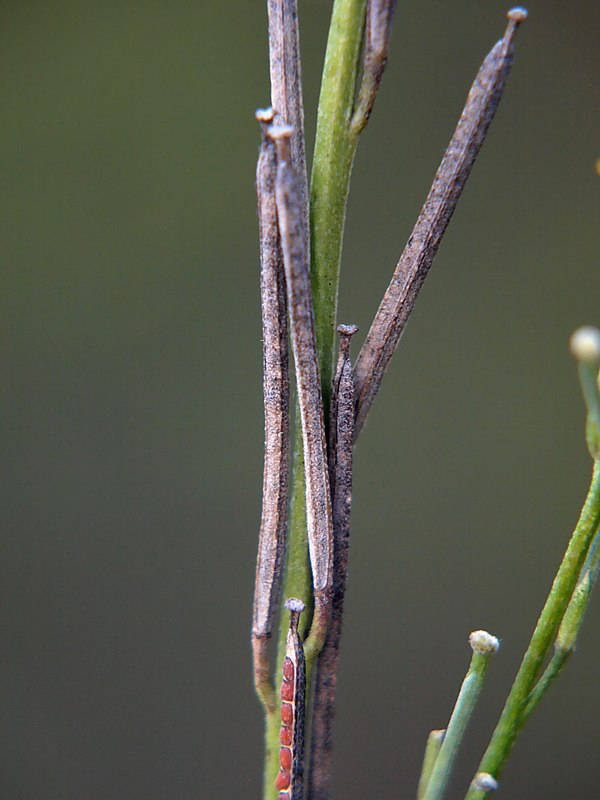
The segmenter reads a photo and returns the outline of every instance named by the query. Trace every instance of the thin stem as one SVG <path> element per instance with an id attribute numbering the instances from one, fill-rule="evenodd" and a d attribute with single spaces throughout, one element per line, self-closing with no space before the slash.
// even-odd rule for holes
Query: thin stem
<path id="1" fill-rule="evenodd" d="M 366 0 L 335 0 L 333 8 L 320 93 L 310 192 L 311 246 L 311 270 L 315 317 L 315 326 L 325 410 L 327 415 L 332 377 L 340 261 L 349 182 L 357 141 L 356 134 L 351 133 L 349 124 L 354 107 L 355 90 L 360 62 L 360 48 L 365 16 Z"/>
<path id="2" fill-rule="evenodd" d="M 525 712 L 527 701 L 536 682 L 543 662 L 553 642 L 570 601 L 600 519 L 600 461 L 595 461 L 591 485 L 578 521 L 533 634 L 498 723 L 478 769 L 498 779 L 526 718 Z M 485 790 L 471 786 L 465 800 L 481 800 L 487 795 Z"/>
<path id="3" fill-rule="evenodd" d="M 280 718 L 278 714 L 274 713 L 266 716 L 265 737 L 266 746 L 263 773 L 263 798 L 266 800 L 277 800 L 279 794 L 275 787 L 275 781 L 278 774 L 279 766 L 279 756 Z"/>
<path id="4" fill-rule="evenodd" d="M 560 673 L 574 650 L 589 604 L 591 594 L 597 579 L 600 568 L 600 534 L 597 530 L 579 580 L 560 625 L 554 646 L 555 651 L 549 664 L 528 697 L 523 713 L 523 720 L 526 721 Z"/>
<path id="5" fill-rule="evenodd" d="M 586 439 L 591 457 L 595 459 L 600 457 L 600 394 L 598 384 L 598 365 L 592 364 L 581 361 L 578 366 L 581 385 L 588 411 L 586 425 Z"/>
<path id="6" fill-rule="evenodd" d="M 508 13 L 509 20 L 503 39 L 496 44 L 484 60 L 469 93 L 464 110 L 437 172 L 422 210 L 410 236 L 363 345 L 355 366 L 357 394 L 357 418 L 355 437 L 360 432 L 418 295 L 484 140 L 497 108 L 512 65 L 516 30 L 527 14 L 521 9 L 514 9 Z"/>
<path id="7" fill-rule="evenodd" d="M 473 654 L 469 668 L 462 685 L 439 752 L 432 769 L 425 791 L 423 800 L 441 800 L 446 789 L 467 726 L 471 718 L 482 688 L 490 657 L 498 648 L 498 640 L 484 631 L 477 631 L 470 635 L 470 642 L 473 648 Z"/>
<path id="8" fill-rule="evenodd" d="M 556 649 L 544 672 L 530 693 L 526 701 L 521 718 L 523 726 L 538 705 L 545 694 L 561 672 L 569 658 L 572 654 L 573 650 Z"/>
<path id="9" fill-rule="evenodd" d="M 599 378 L 600 354 L 600 331 L 590 326 L 585 326 L 575 331 L 570 340 L 571 351 L 578 361 L 578 369 L 581 386 L 587 410 L 586 437 L 589 451 L 593 459 L 600 458 L 600 390 L 598 382 Z"/>
<path id="10" fill-rule="evenodd" d="M 424 800 L 425 794 L 430 778 L 431 774 L 441 748 L 446 731 L 444 728 L 437 730 L 432 730 L 429 735 L 427 740 L 418 787 L 417 796 L 417 800 Z"/>

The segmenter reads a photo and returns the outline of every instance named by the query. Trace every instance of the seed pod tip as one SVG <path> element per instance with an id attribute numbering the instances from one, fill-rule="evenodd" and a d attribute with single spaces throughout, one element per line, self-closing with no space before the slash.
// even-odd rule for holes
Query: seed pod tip
<path id="1" fill-rule="evenodd" d="M 570 339 L 570 349 L 575 358 L 579 361 L 600 364 L 600 330 L 591 326 L 583 326 L 576 330 L 572 335 Z"/>
<path id="2" fill-rule="evenodd" d="M 260 108 L 256 110 L 255 115 L 256 120 L 261 123 L 271 123 L 274 118 L 274 112 L 272 106 L 267 108 Z"/>
<path id="3" fill-rule="evenodd" d="M 472 632 L 469 636 L 469 643 L 475 653 L 483 655 L 489 655 L 497 652 L 500 646 L 498 638 L 483 630 L 479 630 Z"/>
<path id="4" fill-rule="evenodd" d="M 298 613 L 302 612 L 305 608 L 305 604 L 300 600 L 296 598 L 290 597 L 285 603 L 285 608 L 290 611 Z"/>
<path id="5" fill-rule="evenodd" d="M 528 10 L 523 7 L 512 7 L 507 13 L 507 18 L 516 22 L 516 23 L 520 23 L 527 19 L 528 15 Z"/>
<path id="6" fill-rule="evenodd" d="M 357 333 L 359 329 L 357 325 L 351 324 L 341 324 L 337 327 L 337 331 L 340 335 L 347 336 L 352 336 Z"/>
<path id="7" fill-rule="evenodd" d="M 485 772 L 478 772 L 472 782 L 473 788 L 487 792 L 491 791 L 495 791 L 499 785 L 495 778 L 490 774 Z"/>

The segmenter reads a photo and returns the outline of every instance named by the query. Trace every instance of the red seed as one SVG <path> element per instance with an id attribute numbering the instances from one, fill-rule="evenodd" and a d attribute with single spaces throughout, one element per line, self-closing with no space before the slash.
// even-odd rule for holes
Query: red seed
<path id="1" fill-rule="evenodd" d="M 281 699 L 285 701 L 292 701 L 294 696 L 294 683 L 289 683 L 283 682 L 281 686 Z"/>
<path id="2" fill-rule="evenodd" d="M 285 746 L 291 746 L 293 742 L 293 733 L 291 727 L 282 727 L 280 733 L 280 743 Z"/>
<path id="3" fill-rule="evenodd" d="M 279 760 L 281 768 L 286 771 L 291 772 L 292 764 L 292 751 L 287 747 L 280 747 L 280 753 Z"/>
<path id="4" fill-rule="evenodd" d="M 275 788 L 278 790 L 285 790 L 290 787 L 291 777 L 290 773 L 280 769 L 275 784 Z"/>
<path id="5" fill-rule="evenodd" d="M 293 681 L 294 677 L 294 665 L 292 661 L 289 657 L 286 657 L 283 662 L 282 671 L 284 681 Z"/>
<path id="6" fill-rule="evenodd" d="M 291 726 L 293 722 L 293 706 L 289 703 L 281 703 L 281 719 L 282 725 Z"/>

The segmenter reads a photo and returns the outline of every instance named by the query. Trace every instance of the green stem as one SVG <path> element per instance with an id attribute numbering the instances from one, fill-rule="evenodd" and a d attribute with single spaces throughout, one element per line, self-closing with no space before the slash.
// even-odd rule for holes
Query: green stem
<path id="1" fill-rule="evenodd" d="M 598 368 L 596 364 L 584 361 L 580 361 L 578 365 L 579 374 L 582 391 L 587 408 L 586 439 L 591 456 L 595 459 L 600 457 L 600 395 L 598 383 Z"/>
<path id="2" fill-rule="evenodd" d="M 527 721 L 545 694 L 558 676 L 562 670 L 573 651 L 569 650 L 557 649 L 551 659 L 542 676 L 530 693 L 523 709 L 521 720 L 522 726 Z"/>
<path id="3" fill-rule="evenodd" d="M 418 786 L 417 796 L 417 800 L 424 800 L 426 790 L 446 732 L 445 729 L 431 731 L 428 737 L 424 755 L 421 773 Z"/>
<path id="4" fill-rule="evenodd" d="M 600 520 L 600 461 L 596 461 L 589 491 L 578 521 L 518 672 L 498 723 L 478 769 L 498 778 L 527 717 L 527 701 L 535 685 L 543 662 L 555 638 L 572 596 L 593 538 Z M 472 786 L 467 793 L 466 800 L 483 800 L 487 793 Z"/>
<path id="5" fill-rule="evenodd" d="M 277 797 L 277 792 L 275 788 L 275 781 L 279 768 L 279 742 L 280 724 L 279 703 L 275 713 L 265 713 L 265 738 L 266 746 L 263 776 L 263 797 L 267 800 Z"/>
<path id="6" fill-rule="evenodd" d="M 588 607 L 592 591 L 596 582 L 600 568 L 600 532 L 597 530 L 577 585 L 572 596 L 559 628 L 555 643 L 555 651 L 549 664 L 527 699 L 523 714 L 524 722 L 528 719 L 563 668 L 575 648 L 577 639 Z"/>
<path id="7" fill-rule="evenodd" d="M 441 800 L 445 791 L 467 726 L 472 715 L 480 693 L 489 662 L 491 653 L 474 652 L 469 669 L 461 687 L 451 718 L 424 792 L 423 800 Z"/>
<path id="8" fill-rule="evenodd" d="M 310 197 L 311 237 L 311 266 L 314 320 L 324 409 L 327 420 L 333 367 L 339 271 L 347 196 L 357 137 L 350 133 L 349 123 L 353 110 L 366 5 L 366 0 L 335 0 L 328 39 L 319 103 Z M 282 602 L 292 596 L 302 600 L 310 611 L 312 607 L 312 590 L 307 548 L 304 469 L 299 415 L 296 413 L 290 514 L 286 546 L 286 566 L 282 591 Z M 279 742 L 279 726 L 267 717 L 264 789 L 263 800 L 273 800 L 278 797 L 274 785 L 278 770 Z M 287 635 L 287 619 L 283 614 L 279 632 L 277 666 L 282 663 Z M 319 654 L 316 650 L 307 653 L 306 670 L 308 686 L 315 657 Z M 311 615 L 307 612 L 303 616 L 301 634 L 305 636 Z M 279 665 L 276 673 L 276 684 L 279 680 Z"/>
<path id="9" fill-rule="evenodd" d="M 360 57 L 360 48 L 365 15 L 366 0 L 336 0 L 333 10 L 324 66 L 318 112 L 310 196 L 311 244 L 311 270 L 317 344 L 326 419 L 332 377 L 341 251 L 350 178 L 358 137 L 350 129 Z"/>

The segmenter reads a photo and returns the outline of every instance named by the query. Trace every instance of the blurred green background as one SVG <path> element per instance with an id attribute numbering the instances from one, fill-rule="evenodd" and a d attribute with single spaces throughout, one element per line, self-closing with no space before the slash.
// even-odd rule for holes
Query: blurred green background
<path id="1" fill-rule="evenodd" d="M 260 796 L 262 723 L 250 679 L 249 632 L 262 472 L 261 357 L 254 178 L 258 139 L 253 110 L 268 103 L 266 12 L 263 2 L 3 1 L 0 6 L 0 69 L 2 470 L 0 796 L 9 800 L 181 800 Z M 579 324 L 600 324 L 600 180 L 593 168 L 600 151 L 600 5 L 594 0 L 532 0 L 505 98 L 357 449 L 349 597 L 340 682 L 334 798 L 413 797 L 427 731 L 445 725 L 469 658 L 468 631 L 484 626 L 503 639 L 452 787 L 461 798 L 498 713 L 586 492 L 590 469 L 583 436 L 584 412 L 567 338 Z M 373 118 L 359 146 L 349 208 L 339 321 L 358 323 L 365 333 L 425 195 L 480 61 L 503 30 L 506 1 L 399 2 L 389 66 Z M 573 661 L 522 737 L 502 781 L 503 798 L 597 798 L 600 608 L 596 600 Z M 300 0 L 309 152 L 331 2 Z"/>

